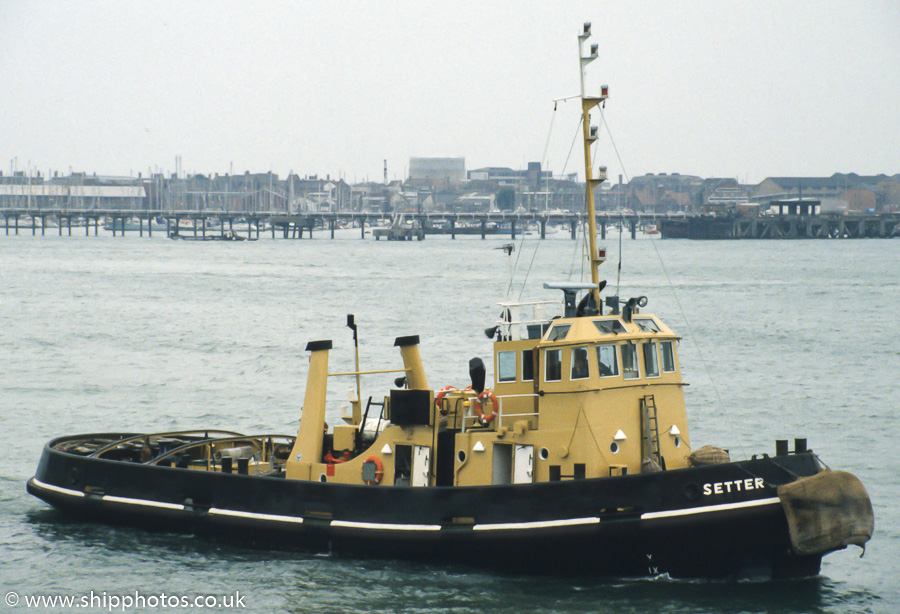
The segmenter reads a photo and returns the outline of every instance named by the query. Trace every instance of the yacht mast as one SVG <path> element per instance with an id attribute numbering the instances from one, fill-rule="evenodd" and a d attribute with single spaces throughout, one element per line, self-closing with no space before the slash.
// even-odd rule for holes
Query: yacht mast
<path id="1" fill-rule="evenodd" d="M 590 125 L 590 110 L 604 103 L 608 97 L 608 86 L 601 85 L 601 96 L 586 96 L 584 85 L 585 66 L 597 58 L 598 45 L 592 44 L 588 55 L 584 54 L 583 44 L 591 35 L 591 22 L 585 22 L 582 34 L 578 35 L 582 113 L 585 171 L 587 220 L 589 244 L 592 291 L 595 303 L 599 309 L 601 305 L 599 291 L 599 278 L 598 267 L 603 261 L 598 250 L 596 231 L 596 214 L 594 198 L 594 190 L 607 179 L 606 167 L 602 166 L 598 168 L 597 178 L 593 178 L 590 150 L 591 145 L 598 139 L 598 127 Z"/>

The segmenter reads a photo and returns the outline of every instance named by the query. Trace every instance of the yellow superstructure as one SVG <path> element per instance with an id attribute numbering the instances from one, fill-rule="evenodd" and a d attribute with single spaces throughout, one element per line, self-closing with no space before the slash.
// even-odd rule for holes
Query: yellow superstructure
<path id="1" fill-rule="evenodd" d="M 635 307 L 614 314 L 520 321 L 505 317 L 497 328 L 498 339 L 493 346 L 493 386 L 437 391 L 428 388 L 415 337 L 399 339 L 408 386 L 385 397 L 379 432 L 363 445 L 365 428 L 357 409 L 329 434 L 325 432 L 324 411 L 328 342 L 312 344 L 310 380 L 297 441 L 287 465 L 287 478 L 379 485 L 460 486 L 534 482 L 602 477 L 685 467 L 691 451 L 677 351 L 678 336 L 652 314 L 643 314 Z M 365 475 L 364 464 L 369 462 L 377 475 Z"/>

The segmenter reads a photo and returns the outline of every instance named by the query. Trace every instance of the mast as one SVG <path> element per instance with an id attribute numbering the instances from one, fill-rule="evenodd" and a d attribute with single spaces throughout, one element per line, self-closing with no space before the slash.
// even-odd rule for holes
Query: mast
<path id="1" fill-rule="evenodd" d="M 585 22 L 583 32 L 578 37 L 580 68 L 580 76 L 582 111 L 582 121 L 585 169 L 587 221 L 589 241 L 589 255 L 591 274 L 592 292 L 595 303 L 599 310 L 600 304 L 599 275 L 598 270 L 599 264 L 603 262 L 598 251 L 596 231 L 596 212 L 594 198 L 594 189 L 607 179 L 606 167 L 602 166 L 598 168 L 597 178 L 593 178 L 590 147 L 598 138 L 598 127 L 590 125 L 590 110 L 604 103 L 608 97 L 608 86 L 602 84 L 600 96 L 585 96 L 584 79 L 586 66 L 597 58 L 598 45 L 592 44 L 588 55 L 584 55 L 583 44 L 591 35 L 591 22 Z"/>

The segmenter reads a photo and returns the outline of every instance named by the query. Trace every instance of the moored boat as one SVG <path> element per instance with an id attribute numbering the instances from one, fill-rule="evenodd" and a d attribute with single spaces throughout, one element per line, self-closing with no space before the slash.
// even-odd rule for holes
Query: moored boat
<path id="1" fill-rule="evenodd" d="M 548 289 L 563 292 L 563 301 L 502 302 L 499 320 L 487 330 L 494 342 L 489 386 L 488 367 L 479 359 L 469 360 L 469 386 L 431 386 L 414 335 L 395 339 L 402 359 L 394 389 L 363 404 L 357 381 L 371 371 L 330 372 L 331 340 L 309 342 L 310 367 L 298 433 L 285 435 L 208 431 L 148 433 L 105 433 L 62 437 L 47 443 L 29 492 L 82 518 L 206 534 L 246 542 L 354 555 L 457 562 L 475 566 L 549 574 L 636 576 L 666 574 L 677 577 L 807 576 L 817 574 L 822 556 L 851 544 L 863 546 L 871 536 L 874 522 L 870 500 L 858 479 L 848 473 L 827 470 L 802 439 L 776 444 L 775 453 L 733 462 L 724 449 L 692 446 L 684 400 L 677 334 L 649 311 L 645 297 L 604 296 L 598 269 L 606 256 L 597 247 L 595 226 L 589 223 L 591 282 L 547 283 Z M 356 378 L 358 390 L 343 424 L 325 425 L 328 382 L 341 377 Z M 593 217 L 593 189 L 606 178 L 604 171 L 594 178 L 589 159 L 589 111 L 608 98 L 604 87 L 600 97 L 582 96 L 589 217 Z M 347 317 L 356 342 L 356 318 Z"/>
<path id="2" fill-rule="evenodd" d="M 169 233 L 169 238 L 174 240 L 191 241 L 256 241 L 257 239 L 250 237 L 245 237 L 232 230 L 223 230 L 219 230 L 209 234 L 194 235 L 188 234 L 181 234 L 174 231 Z"/>

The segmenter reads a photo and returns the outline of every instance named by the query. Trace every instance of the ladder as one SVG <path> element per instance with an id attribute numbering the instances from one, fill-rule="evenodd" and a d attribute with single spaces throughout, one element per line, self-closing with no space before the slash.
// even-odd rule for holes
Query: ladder
<path id="1" fill-rule="evenodd" d="M 652 468 L 654 464 L 660 469 L 665 469 L 665 465 L 660 453 L 658 419 L 657 416 L 657 409 L 653 395 L 645 395 L 640 401 L 643 432 L 643 464 L 648 465 Z"/>
<path id="2" fill-rule="evenodd" d="M 385 403 L 374 401 L 372 396 L 369 396 L 365 411 L 363 415 L 361 423 L 357 427 L 355 437 L 356 449 L 359 450 L 363 448 L 363 429 L 364 431 L 368 418 L 370 407 L 380 407 L 380 409 L 376 431 L 376 438 L 381 429 L 381 422 L 384 417 Z"/>

